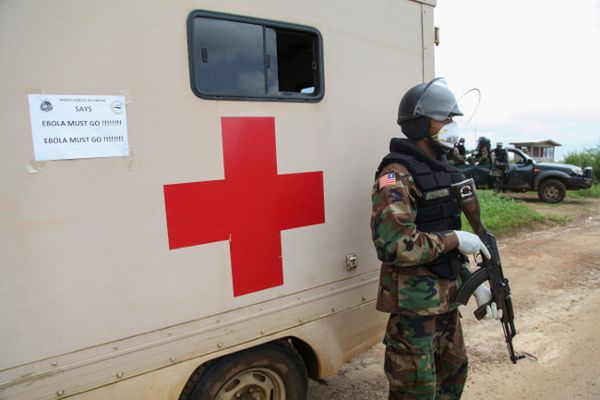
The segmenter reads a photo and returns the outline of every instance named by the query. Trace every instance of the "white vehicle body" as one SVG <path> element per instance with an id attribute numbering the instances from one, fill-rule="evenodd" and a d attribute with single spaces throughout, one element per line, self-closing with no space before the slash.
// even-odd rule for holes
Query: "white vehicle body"
<path id="1" fill-rule="evenodd" d="M 0 119 L 2 123 L 0 215 L 0 399 L 54 399 L 73 396 L 78 399 L 177 399 L 194 370 L 207 361 L 278 339 L 292 339 L 313 379 L 333 375 L 342 363 L 381 340 L 388 316 L 375 310 L 379 264 L 369 235 L 370 193 L 374 170 L 386 151 L 389 139 L 401 133 L 394 120 L 400 95 L 411 85 L 433 78 L 433 0 L 326 1 L 132 0 L 127 1 L 5 0 L 0 2 Z M 231 259 L 232 238 L 185 246 L 170 246 L 167 210 L 169 185 L 225 180 L 224 165 L 223 120 L 261 116 L 274 123 L 277 175 L 321 172 L 324 221 L 280 229 L 282 282 L 259 290 L 248 289 L 236 294 Z M 314 102 L 219 100 L 198 98 L 190 88 L 186 19 L 196 9 L 302 25 L 317 29 L 322 37 L 324 97 Z M 35 160 L 28 94 L 124 96 L 127 118 L 128 156 L 50 160 Z M 245 193 L 239 193 L 239 202 L 217 212 L 244 213 Z M 295 213 L 275 202 L 271 214 Z"/>

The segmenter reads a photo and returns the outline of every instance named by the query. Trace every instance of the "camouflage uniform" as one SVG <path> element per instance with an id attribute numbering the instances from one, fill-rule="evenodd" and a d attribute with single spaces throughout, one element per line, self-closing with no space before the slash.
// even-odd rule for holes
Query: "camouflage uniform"
<path id="1" fill-rule="evenodd" d="M 506 150 L 502 148 L 496 148 L 491 152 L 492 166 L 490 170 L 490 186 L 497 189 L 502 190 L 503 185 L 506 174 L 508 170 L 508 154 Z"/>
<path id="2" fill-rule="evenodd" d="M 437 232 L 426 233 L 417 230 L 415 222 L 417 210 L 415 198 L 422 195 L 405 167 L 397 163 L 386 165 L 375 181 L 372 193 L 373 207 L 371 221 L 372 235 L 379 259 L 383 261 L 377 303 L 377 310 L 391 313 L 384 341 L 386 345 L 385 369 L 390 385 L 389 399 L 459 399 L 466 379 L 467 369 L 467 360 L 457 306 L 451 302 L 459 286 L 471 273 L 464 265 L 457 280 L 449 280 L 440 278 L 422 265 L 435 259 L 444 252 L 443 233 Z M 393 180 L 382 185 L 379 178 L 393 175 Z"/>

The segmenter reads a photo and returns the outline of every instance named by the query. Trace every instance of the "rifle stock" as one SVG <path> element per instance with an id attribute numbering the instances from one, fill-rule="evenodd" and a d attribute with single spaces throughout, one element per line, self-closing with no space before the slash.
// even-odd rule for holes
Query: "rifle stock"
<path id="1" fill-rule="evenodd" d="M 466 305 L 476 288 L 488 280 L 493 297 L 490 302 L 495 302 L 497 306 L 503 313 L 501 321 L 511 361 L 515 363 L 524 356 L 515 352 L 512 344 L 512 340 L 516 334 L 516 329 L 514 323 L 514 315 L 508 280 L 504 277 L 495 236 L 488 232 L 481 218 L 480 207 L 473 178 L 451 185 L 451 192 L 457 201 L 474 231 L 480 238 L 490 252 L 491 256 L 489 260 L 482 256 L 482 261 L 478 264 L 479 268 L 462 284 L 454 300 L 459 304 Z M 474 313 L 477 319 L 482 319 L 485 315 L 486 304 L 479 307 Z"/>

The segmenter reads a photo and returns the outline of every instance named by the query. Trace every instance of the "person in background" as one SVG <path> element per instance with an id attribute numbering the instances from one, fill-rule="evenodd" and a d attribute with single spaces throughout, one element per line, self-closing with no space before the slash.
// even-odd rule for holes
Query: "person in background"
<path id="1" fill-rule="evenodd" d="M 475 151 L 476 165 L 489 165 L 490 161 L 491 141 L 487 138 L 482 136 L 478 140 L 477 147 Z"/>
<path id="2" fill-rule="evenodd" d="M 449 163 L 456 166 L 465 164 L 465 160 L 466 150 L 464 144 L 465 140 L 464 138 L 460 138 L 458 143 L 454 145 L 450 155 Z"/>
<path id="3" fill-rule="evenodd" d="M 459 152 L 459 153 L 463 158 L 463 160 L 466 156 L 466 149 L 464 143 L 465 143 L 465 139 L 460 137 L 458 145 L 456 146 Z"/>
<path id="4" fill-rule="evenodd" d="M 494 190 L 499 192 L 502 191 L 503 184 L 508 170 L 508 155 L 507 151 L 503 147 L 503 142 L 497 142 L 496 147 L 492 152 L 491 156 L 492 158 L 492 166 L 490 172 L 491 185 Z"/>

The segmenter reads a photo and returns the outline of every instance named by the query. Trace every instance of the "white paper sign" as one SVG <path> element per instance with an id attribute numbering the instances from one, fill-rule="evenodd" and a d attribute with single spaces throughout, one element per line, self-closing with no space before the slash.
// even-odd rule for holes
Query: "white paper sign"
<path id="1" fill-rule="evenodd" d="M 103 157 L 116 157 L 129 155 L 126 114 L 124 96 L 63 95 L 28 94 L 35 160 L 40 161 Z"/>

